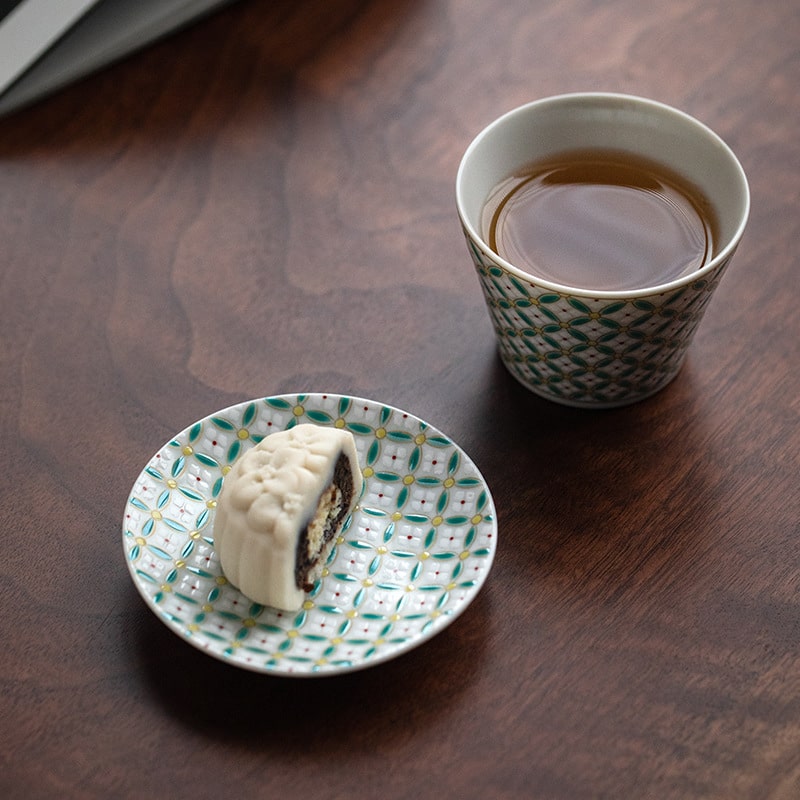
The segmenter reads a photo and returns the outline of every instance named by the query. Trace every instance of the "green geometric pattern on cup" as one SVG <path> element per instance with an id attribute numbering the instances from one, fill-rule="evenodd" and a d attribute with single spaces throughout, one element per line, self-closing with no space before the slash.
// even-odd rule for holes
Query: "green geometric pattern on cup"
<path id="1" fill-rule="evenodd" d="M 644 297 L 613 300 L 554 291 L 518 277 L 476 249 L 465 230 L 468 247 L 478 274 L 486 303 L 496 332 L 501 359 L 513 376 L 535 393 L 568 404 L 596 407 L 621 405 L 647 397 L 666 385 L 678 372 L 702 315 L 730 258 L 724 262 L 712 273 L 678 288 Z"/>
<path id="2" fill-rule="evenodd" d="M 496 518 L 490 491 L 472 462 L 458 446 L 422 420 L 390 406 L 340 394 L 301 394 L 270 397 L 233 406 L 195 423 L 163 446 L 152 458 L 134 485 L 126 509 L 122 533 L 128 566 L 138 590 L 159 618 L 193 645 L 217 657 L 251 670 L 301 675 L 347 671 L 390 658 L 418 644 L 441 630 L 467 606 L 486 579 L 496 547 Z M 225 476 L 241 453 L 271 433 L 303 422 L 343 428 L 353 432 L 366 486 L 357 507 L 337 541 L 324 572 L 298 613 L 289 613 L 252 603 L 225 579 L 214 550 L 213 514 Z"/>

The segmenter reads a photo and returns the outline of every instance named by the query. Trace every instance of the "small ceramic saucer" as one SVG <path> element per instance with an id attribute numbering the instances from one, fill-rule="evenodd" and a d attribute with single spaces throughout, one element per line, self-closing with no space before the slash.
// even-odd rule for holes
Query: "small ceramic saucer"
<path id="1" fill-rule="evenodd" d="M 383 662 L 413 649 L 441 631 L 469 606 L 489 574 L 498 541 L 494 503 L 487 485 L 470 458 L 446 436 L 414 415 L 375 401 L 333 394 L 301 394 L 270 397 L 237 404 L 196 422 L 161 447 L 136 479 L 125 509 L 123 540 L 126 560 L 135 585 L 149 607 L 173 631 L 199 649 L 230 664 L 257 672 L 299 676 L 316 676 L 353 671 Z M 213 547 L 213 513 L 225 476 L 240 453 L 267 435 L 302 422 L 347 428 L 354 434 L 365 481 L 365 493 L 337 541 L 323 574 L 298 613 L 287 613 L 252 603 L 225 579 Z"/>

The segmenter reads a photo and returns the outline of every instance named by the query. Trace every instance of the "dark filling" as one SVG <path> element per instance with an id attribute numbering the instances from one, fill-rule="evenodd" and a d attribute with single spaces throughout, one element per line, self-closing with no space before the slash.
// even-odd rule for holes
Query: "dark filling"
<path id="1" fill-rule="evenodd" d="M 325 488 L 323 495 L 331 486 L 336 486 L 342 494 L 340 512 L 326 520 L 320 551 L 324 552 L 327 544 L 331 541 L 344 521 L 352 499 L 354 488 L 349 460 L 342 452 L 337 459 L 331 483 Z M 297 587 L 307 592 L 313 588 L 313 583 L 309 583 L 309 575 L 313 570 L 319 559 L 320 552 L 309 555 L 308 550 L 308 526 L 310 520 L 299 536 L 296 553 L 295 580 Z"/>

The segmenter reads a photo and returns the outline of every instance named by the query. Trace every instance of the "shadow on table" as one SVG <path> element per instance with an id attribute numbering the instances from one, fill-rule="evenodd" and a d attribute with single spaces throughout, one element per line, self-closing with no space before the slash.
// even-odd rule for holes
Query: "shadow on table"
<path id="1" fill-rule="evenodd" d="M 423 646 L 394 659 L 356 672 L 320 677 L 289 677 L 249 672 L 208 656 L 178 638 L 154 616 L 141 607 L 141 598 L 130 592 L 131 614 L 126 617 L 137 627 L 128 634 L 134 637 L 144 689 L 169 715 L 197 733 L 232 745 L 266 747 L 316 758 L 324 747 L 326 754 L 361 747 L 371 751 L 408 739 L 420 728 L 445 724 L 450 711 L 463 703 L 481 677 L 488 648 L 491 612 L 488 594 L 483 590 L 464 614 Z"/>
<path id="2" fill-rule="evenodd" d="M 679 558 L 681 551 L 714 530 L 724 478 L 713 446 L 717 421 L 713 413 L 713 399 L 698 394 L 691 356 L 675 380 L 657 395 L 627 407 L 604 410 L 589 410 L 566 407 L 538 397 L 516 383 L 496 356 L 474 390 L 475 402 L 461 404 L 455 428 L 475 432 L 470 447 L 496 501 L 500 529 L 499 554 L 510 549 L 529 566 L 545 563 L 571 564 L 629 546 L 644 533 L 652 543 L 661 539 Z"/>

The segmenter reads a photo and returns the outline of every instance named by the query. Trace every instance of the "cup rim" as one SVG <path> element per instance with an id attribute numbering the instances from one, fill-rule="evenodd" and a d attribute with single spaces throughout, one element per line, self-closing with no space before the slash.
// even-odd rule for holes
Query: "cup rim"
<path id="1" fill-rule="evenodd" d="M 612 92 L 591 91 L 564 93 L 541 98 L 510 109 L 485 126 L 472 140 L 461 158 L 456 177 L 456 206 L 461 223 L 472 241 L 485 255 L 516 277 L 547 290 L 567 295 L 591 298 L 625 300 L 647 297 L 672 291 L 691 284 L 706 277 L 729 259 L 738 246 L 748 221 L 750 212 L 750 189 L 745 172 L 738 158 L 728 144 L 712 129 L 686 112 L 659 101 L 632 94 Z M 610 290 L 597 290 L 557 283 L 520 268 L 505 259 L 490 247 L 481 234 L 471 223 L 465 211 L 462 197 L 465 171 L 468 160 L 481 141 L 495 129 L 506 123 L 510 117 L 527 112 L 534 107 L 576 100 L 622 100 L 629 101 L 678 116 L 691 125 L 698 128 L 707 136 L 714 140 L 727 155 L 735 171 L 739 174 L 744 192 L 743 212 L 736 229 L 724 248 L 707 263 L 688 274 L 664 283 L 638 289 Z"/>

